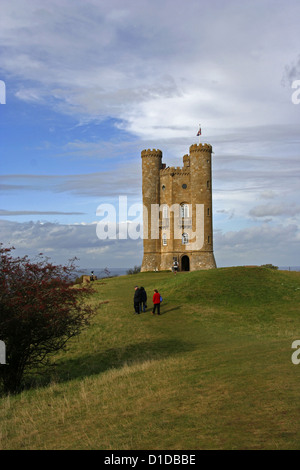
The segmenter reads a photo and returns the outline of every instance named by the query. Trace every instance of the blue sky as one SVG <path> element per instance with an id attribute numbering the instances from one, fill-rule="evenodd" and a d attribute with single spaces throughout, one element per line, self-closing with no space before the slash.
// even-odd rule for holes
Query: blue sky
<path id="1" fill-rule="evenodd" d="M 46 3 L 39 0 L 2 0 L 0 24 L 0 79 L 6 84 L 6 104 L 0 104 L 0 220 L 1 242 L 15 246 L 17 254 L 27 254 L 32 257 L 42 251 L 55 262 L 63 263 L 77 255 L 81 267 L 130 267 L 142 261 L 142 240 L 99 240 L 96 235 L 97 207 L 107 202 L 117 207 L 119 196 L 128 196 L 128 205 L 141 202 L 141 149 L 160 148 L 168 165 L 182 165 L 182 157 L 197 140 L 196 133 L 201 122 L 202 140 L 213 145 L 213 193 L 214 249 L 218 266 L 273 263 L 282 266 L 299 265 L 299 214 L 300 106 L 292 101 L 292 82 L 300 79 L 299 17 L 300 5 L 296 0 L 258 0 L 241 2 L 236 0 L 189 1 L 53 0 Z"/>

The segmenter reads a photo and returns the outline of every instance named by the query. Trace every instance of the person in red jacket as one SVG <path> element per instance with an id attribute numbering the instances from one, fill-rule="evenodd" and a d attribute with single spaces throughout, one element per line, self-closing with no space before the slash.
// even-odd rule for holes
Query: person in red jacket
<path id="1" fill-rule="evenodd" d="M 154 315 L 157 308 L 157 314 L 160 315 L 160 293 L 159 295 L 158 290 L 155 289 L 154 291 L 153 300 L 153 305 L 154 303 L 152 314 Z"/>

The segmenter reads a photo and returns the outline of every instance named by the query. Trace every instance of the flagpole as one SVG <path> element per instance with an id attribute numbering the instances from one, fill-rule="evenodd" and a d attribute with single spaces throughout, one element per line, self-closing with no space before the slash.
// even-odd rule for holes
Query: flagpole
<path id="1" fill-rule="evenodd" d="M 201 131 L 201 124 L 199 124 L 199 129 L 198 133 L 199 139 L 199 145 L 200 145 Z"/>

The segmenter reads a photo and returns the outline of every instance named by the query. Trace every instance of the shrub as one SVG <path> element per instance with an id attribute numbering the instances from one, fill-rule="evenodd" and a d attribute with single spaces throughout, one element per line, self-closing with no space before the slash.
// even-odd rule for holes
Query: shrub
<path id="1" fill-rule="evenodd" d="M 134 266 L 134 268 L 132 268 L 126 271 L 127 274 L 129 275 L 134 274 L 138 274 L 141 270 L 141 266 Z"/>
<path id="2" fill-rule="evenodd" d="M 75 289 L 71 287 L 71 274 L 75 268 L 73 262 L 66 266 L 54 265 L 50 263 L 40 255 L 38 262 L 31 262 L 26 256 L 22 258 L 13 258 L 11 254 L 12 249 L 3 248 L 0 244 L 0 340 L 4 341 L 6 348 L 6 365 L 0 366 L 0 382 L 4 391 L 12 393 L 19 391 L 21 388 L 25 372 L 33 368 L 49 364 L 51 355 L 59 350 L 64 349 L 67 341 L 74 336 L 79 334 L 81 330 L 89 324 L 89 320 L 94 311 L 82 301 L 87 294 L 87 289 L 82 287 Z"/>
<path id="3" fill-rule="evenodd" d="M 83 275 L 79 276 L 81 277 L 76 277 L 75 281 L 72 283 L 75 285 L 82 284 L 83 282 Z"/>
<path id="4" fill-rule="evenodd" d="M 265 267 L 266 268 L 278 270 L 278 266 L 275 266 L 271 264 L 264 264 L 266 265 L 261 265 L 261 267 Z"/>

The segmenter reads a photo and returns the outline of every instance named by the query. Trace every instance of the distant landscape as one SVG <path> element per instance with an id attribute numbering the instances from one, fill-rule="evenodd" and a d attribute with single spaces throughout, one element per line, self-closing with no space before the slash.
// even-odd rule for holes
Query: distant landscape
<path id="1" fill-rule="evenodd" d="M 101 268 L 91 268 L 87 267 L 89 268 L 81 268 L 77 270 L 76 271 L 76 275 L 80 276 L 84 274 L 88 275 L 93 271 L 95 275 L 99 278 L 103 278 L 108 277 L 107 273 L 105 273 L 105 267 Z M 128 270 L 131 268 L 127 267 L 129 268 L 111 268 L 107 267 L 107 268 L 109 272 L 109 276 L 119 276 L 126 275 Z M 300 271 L 300 266 L 286 266 L 277 268 L 280 270 Z"/>
<path id="2" fill-rule="evenodd" d="M 107 267 L 99 268 L 91 268 L 87 267 L 89 268 L 84 268 L 76 269 L 75 273 L 77 277 L 78 276 L 85 275 L 90 275 L 92 271 L 93 271 L 95 275 L 99 278 L 103 278 L 113 276 L 119 276 L 126 275 L 127 272 L 129 268 L 111 268 Z M 107 268 L 108 272 L 104 272 Z"/>
<path id="3" fill-rule="evenodd" d="M 280 270 L 285 270 L 296 271 L 300 271 L 300 266 L 292 266 L 288 267 L 286 266 L 284 267 L 279 267 Z"/>

